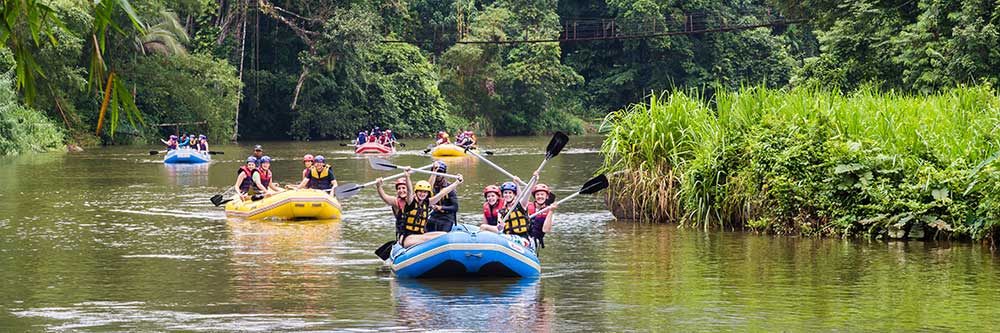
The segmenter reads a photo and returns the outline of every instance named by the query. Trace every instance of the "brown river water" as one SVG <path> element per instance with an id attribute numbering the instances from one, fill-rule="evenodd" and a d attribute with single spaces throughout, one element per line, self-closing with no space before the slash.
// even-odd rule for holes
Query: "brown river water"
<path id="1" fill-rule="evenodd" d="M 898 242 L 780 237 L 728 231 L 707 231 L 616 221 L 599 198 L 582 196 L 560 207 L 554 228 L 541 252 L 542 276 L 536 279 L 464 280 L 396 280 L 371 251 L 394 236 L 391 213 L 369 188 L 343 202 L 345 216 L 339 221 L 285 222 L 226 219 L 222 207 L 213 207 L 208 198 L 233 184 L 236 170 L 256 142 L 245 142 L 243 146 L 212 146 L 226 153 L 205 166 L 169 166 L 147 152 L 155 146 L 97 147 L 79 154 L 51 153 L 0 158 L 0 332 L 39 331 L 413 331 L 447 329 L 462 331 L 859 331 L 991 331 L 1000 323 L 1000 259 L 978 244 L 954 242 Z M 391 173 L 371 170 L 352 150 L 328 142 L 263 142 L 279 183 L 293 182 L 301 171 L 300 157 L 306 153 L 327 155 L 340 183 L 362 183 Z M 600 137 L 572 137 L 567 149 L 547 165 L 541 176 L 561 198 L 577 190 L 601 164 Z M 451 172 L 464 174 L 466 182 L 459 190 L 462 222 L 479 224 L 483 186 L 504 181 L 502 175 L 480 161 L 469 159 L 447 159 Z M 490 159 L 525 179 L 543 158 L 547 137 L 484 139 L 483 148 L 496 154 Z M 420 166 L 432 160 L 421 152 L 428 142 L 404 140 L 409 146 L 389 159 L 398 164 Z"/>

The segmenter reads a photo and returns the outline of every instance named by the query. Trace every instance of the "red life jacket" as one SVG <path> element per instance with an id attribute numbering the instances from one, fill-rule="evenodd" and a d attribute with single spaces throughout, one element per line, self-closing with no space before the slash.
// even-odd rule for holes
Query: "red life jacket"
<path id="1" fill-rule="evenodd" d="M 543 230 L 544 223 L 547 217 L 552 212 L 551 210 L 530 219 L 531 221 L 528 234 L 535 239 L 540 247 L 544 248 L 544 240 L 545 233 Z M 529 216 L 549 206 L 548 205 L 536 206 L 536 202 L 533 201 L 528 203 L 526 209 Z"/>
<path id="2" fill-rule="evenodd" d="M 486 220 L 489 225 L 497 225 L 500 215 L 499 211 L 504 207 L 504 202 L 501 198 L 496 205 L 491 207 L 488 202 L 484 202 L 483 207 L 483 213 Z"/>
<path id="3" fill-rule="evenodd" d="M 237 172 L 237 176 L 242 172 L 245 176 L 239 187 L 241 192 L 246 193 L 254 186 L 252 175 L 255 170 L 251 170 L 246 166 L 242 166 Z"/>
<path id="4" fill-rule="evenodd" d="M 272 175 L 271 171 L 269 169 L 267 170 L 261 169 L 257 171 L 260 175 L 260 179 L 261 183 L 265 188 L 269 187 L 270 183 L 271 183 Z"/>

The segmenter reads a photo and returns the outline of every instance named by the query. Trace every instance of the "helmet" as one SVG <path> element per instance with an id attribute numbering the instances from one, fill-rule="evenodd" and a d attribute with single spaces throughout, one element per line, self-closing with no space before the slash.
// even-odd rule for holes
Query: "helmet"
<path id="1" fill-rule="evenodd" d="M 375 126 L 374 128 L 376 131 L 380 130 L 379 126 Z"/>
<path id="2" fill-rule="evenodd" d="M 176 139 L 179 138 L 175 135 L 170 135 L 170 139 Z"/>
<path id="3" fill-rule="evenodd" d="M 262 150 L 262 146 L 260 145 L 255 145 L 254 148 L 255 152 L 257 150 Z"/>
<path id="4" fill-rule="evenodd" d="M 364 135 L 367 134 L 363 131 L 362 131 L 358 133 L 359 137 L 360 135 Z"/>
<path id="5" fill-rule="evenodd" d="M 248 163 L 255 163 L 255 165 L 258 161 L 258 159 L 257 158 L 253 156 L 249 156 L 246 161 Z"/>
<path id="6" fill-rule="evenodd" d="M 444 138 L 448 138 L 449 136 L 449 134 L 445 133 L 443 135 Z"/>
<path id="7" fill-rule="evenodd" d="M 264 156 L 259 159 L 260 163 L 270 163 L 272 161 L 270 157 L 268 156 Z"/>
<path id="8" fill-rule="evenodd" d="M 387 129 L 385 132 L 387 134 L 391 134 L 392 132 L 392 131 Z"/>
<path id="9" fill-rule="evenodd" d="M 424 180 L 422 180 L 417 182 L 414 186 L 414 191 L 423 191 L 432 192 L 432 189 L 430 183 Z"/>
<path id="10" fill-rule="evenodd" d="M 201 133 L 198 137 L 202 139 L 205 139 L 206 137 L 206 136 L 202 134 Z"/>
<path id="11" fill-rule="evenodd" d="M 307 154 L 303 156 L 303 161 L 312 161 L 314 160 L 314 156 L 310 154 Z"/>
<path id="12" fill-rule="evenodd" d="M 469 136 L 473 135 L 473 132 L 472 131 L 467 131 L 463 133 L 467 136 Z"/>
<path id="13" fill-rule="evenodd" d="M 325 163 L 325 157 L 321 155 L 317 155 L 316 157 L 315 155 L 314 162 L 322 163 Z"/>
<path id="14" fill-rule="evenodd" d="M 439 131 L 437 134 L 439 138 L 440 137 L 444 136 L 445 133 L 443 131 Z"/>
<path id="15" fill-rule="evenodd" d="M 501 191 L 499 187 L 495 185 L 489 185 L 487 186 L 486 186 L 483 192 L 484 197 L 489 193 L 494 193 L 499 196 L 501 195 Z"/>
<path id="16" fill-rule="evenodd" d="M 518 193 L 518 189 L 517 185 L 512 182 L 509 181 L 504 183 L 500 186 L 500 191 L 505 191 L 509 190 L 515 192 L 513 193 Z"/>
<path id="17" fill-rule="evenodd" d="M 437 160 L 433 162 L 434 168 L 436 168 L 438 172 L 445 173 L 447 172 L 447 166 L 443 161 Z"/>
<path id="18" fill-rule="evenodd" d="M 403 185 L 407 185 L 407 182 L 405 178 L 399 178 L 395 181 L 394 186 L 394 187 L 398 188 L 398 186 Z"/>
<path id="19" fill-rule="evenodd" d="M 533 187 L 531 192 L 533 195 L 537 192 L 541 191 L 545 192 L 551 196 L 551 192 L 548 186 L 544 184 L 538 183 L 540 184 L 537 184 Z"/>

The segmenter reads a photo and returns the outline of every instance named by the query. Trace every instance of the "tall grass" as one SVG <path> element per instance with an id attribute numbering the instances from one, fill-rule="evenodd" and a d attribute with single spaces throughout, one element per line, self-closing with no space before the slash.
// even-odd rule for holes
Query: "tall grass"
<path id="1" fill-rule="evenodd" d="M 969 172 L 1000 149 L 1000 100 L 990 86 L 962 87 L 927 96 L 914 96 L 865 88 L 849 94 L 833 91 L 805 89 L 779 90 L 755 87 L 719 92 L 708 101 L 697 93 L 677 92 L 651 96 L 648 103 L 636 104 L 607 116 L 603 125 L 609 135 L 602 148 L 605 157 L 604 172 L 616 172 L 612 199 L 626 202 L 637 211 L 633 215 L 643 220 L 668 221 L 705 228 L 719 226 L 744 227 L 779 232 L 906 237 L 917 238 L 924 230 L 982 238 L 994 235 L 1000 208 L 997 192 L 1000 176 L 992 166 Z"/>

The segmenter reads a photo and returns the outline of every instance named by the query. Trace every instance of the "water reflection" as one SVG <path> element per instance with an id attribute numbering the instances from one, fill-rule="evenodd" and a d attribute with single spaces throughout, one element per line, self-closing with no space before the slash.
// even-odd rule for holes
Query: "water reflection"
<path id="1" fill-rule="evenodd" d="M 232 247 L 230 259 L 233 273 L 230 279 L 235 301 L 249 305 L 254 311 L 291 310 L 302 313 L 325 313 L 329 310 L 326 305 L 331 292 L 338 288 L 339 282 L 335 275 L 338 270 L 332 249 L 334 245 L 340 238 L 340 220 L 324 220 L 305 222 L 293 222 L 253 221 L 237 219 L 227 219 Z"/>
<path id="2" fill-rule="evenodd" d="M 171 184 L 186 186 L 205 186 L 209 185 L 209 177 L 208 179 L 210 163 L 188 164 L 182 164 L 164 163 L 163 168 Z"/>
<path id="3" fill-rule="evenodd" d="M 555 310 L 552 300 L 542 297 L 540 281 L 536 277 L 516 280 L 503 279 L 493 280 L 430 280 L 396 279 L 391 282 L 392 294 L 397 301 L 396 310 L 400 325 L 425 329 L 457 329 L 477 331 L 508 332 L 521 332 L 525 331 L 544 332 L 551 331 Z"/>

